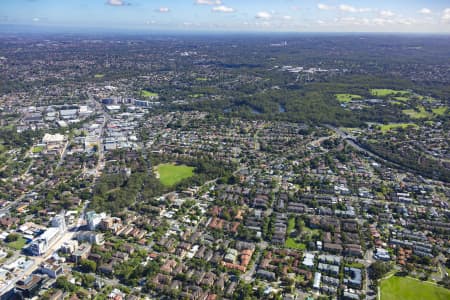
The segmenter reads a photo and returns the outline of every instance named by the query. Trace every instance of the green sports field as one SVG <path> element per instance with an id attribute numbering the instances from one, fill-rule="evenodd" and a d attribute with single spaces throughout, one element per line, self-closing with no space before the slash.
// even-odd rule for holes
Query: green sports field
<path id="1" fill-rule="evenodd" d="M 151 92 L 147 90 L 141 90 L 141 95 L 142 97 L 146 97 L 150 98 L 151 97 L 158 97 L 159 95 L 157 93 Z"/>
<path id="2" fill-rule="evenodd" d="M 394 130 L 399 128 L 403 128 L 404 129 L 408 127 L 413 127 L 418 128 L 419 126 L 413 123 L 393 123 L 389 124 L 384 124 L 379 126 L 380 130 L 384 133 L 389 132 L 387 131 Z"/>
<path id="3" fill-rule="evenodd" d="M 344 103 L 349 102 L 353 100 L 358 100 L 362 99 L 362 96 L 353 94 L 336 94 L 335 96 L 339 102 Z"/>
<path id="4" fill-rule="evenodd" d="M 424 119 L 433 117 L 433 115 L 427 111 L 426 110 L 423 106 L 419 106 L 418 105 L 417 110 L 413 109 L 408 109 L 402 110 L 402 112 L 410 117 L 410 118 L 415 119 Z"/>
<path id="5" fill-rule="evenodd" d="M 435 115 L 440 116 L 444 116 L 448 109 L 447 107 L 440 107 L 438 108 L 433 108 L 432 111 Z"/>
<path id="6" fill-rule="evenodd" d="M 161 164 L 156 167 L 156 173 L 160 180 L 163 185 L 169 187 L 173 186 L 185 179 L 192 177 L 194 174 L 194 167 L 184 165 L 168 164 Z"/>
<path id="7" fill-rule="evenodd" d="M 388 279 L 383 280 L 381 283 L 381 300 L 445 300 L 450 299 L 450 291 L 442 287 L 437 286 L 430 283 L 424 282 L 407 277 L 392 276 Z"/>
<path id="8" fill-rule="evenodd" d="M 385 97 L 387 96 L 399 94 L 403 96 L 408 95 L 409 93 L 408 91 L 402 90 L 384 89 L 371 89 L 370 91 L 373 96 Z"/>

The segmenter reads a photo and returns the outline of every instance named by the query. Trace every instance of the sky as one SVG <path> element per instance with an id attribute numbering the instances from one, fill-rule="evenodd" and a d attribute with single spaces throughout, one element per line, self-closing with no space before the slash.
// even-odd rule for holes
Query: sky
<path id="1" fill-rule="evenodd" d="M 77 28 L 132 29 L 148 31 L 176 31 L 180 30 L 191 31 L 219 31 L 242 32 L 262 31 L 273 32 L 397 32 L 450 33 L 450 0 L 318 0 L 143 0 L 0 0 L 0 25 L 25 25 L 39 27 L 69 28 Z"/>

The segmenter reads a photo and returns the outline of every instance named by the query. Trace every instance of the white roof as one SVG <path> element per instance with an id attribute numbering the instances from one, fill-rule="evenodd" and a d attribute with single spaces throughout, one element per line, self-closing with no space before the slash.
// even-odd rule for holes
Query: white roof
<path id="1" fill-rule="evenodd" d="M 46 133 L 42 139 L 43 143 L 56 142 L 63 142 L 65 140 L 65 136 L 61 134 L 54 134 L 54 135 Z"/>

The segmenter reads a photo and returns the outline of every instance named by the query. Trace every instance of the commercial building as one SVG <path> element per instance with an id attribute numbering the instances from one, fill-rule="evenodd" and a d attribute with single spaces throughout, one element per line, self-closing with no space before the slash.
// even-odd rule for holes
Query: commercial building
<path id="1" fill-rule="evenodd" d="M 32 298 L 39 290 L 41 286 L 43 279 L 41 276 L 35 275 L 30 275 L 30 276 L 24 279 L 20 280 L 16 283 L 15 292 L 15 294 L 19 296 L 21 299 L 28 298 Z"/>
<path id="2" fill-rule="evenodd" d="M 91 212 L 86 213 L 86 216 L 88 224 L 90 230 L 95 230 L 100 223 L 102 219 L 106 217 L 106 214 L 104 213 L 97 214 L 97 213 L 93 211 L 89 211 Z"/>
<path id="3" fill-rule="evenodd" d="M 60 235 L 60 229 L 55 227 L 50 227 L 52 228 L 47 229 L 43 234 L 38 237 L 32 242 L 28 248 L 28 250 L 32 255 L 39 256 L 44 254 L 56 240 Z"/>

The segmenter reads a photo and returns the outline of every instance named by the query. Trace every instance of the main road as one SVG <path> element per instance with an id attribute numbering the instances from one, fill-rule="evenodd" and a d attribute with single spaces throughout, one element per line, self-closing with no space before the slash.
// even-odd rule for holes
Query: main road
<path id="1" fill-rule="evenodd" d="M 76 224 L 69 228 L 68 226 L 66 229 L 47 251 L 44 255 L 31 258 L 33 261 L 33 265 L 27 269 L 16 275 L 13 279 L 9 281 L 7 285 L 0 288 L 0 296 L 7 292 L 11 290 L 19 280 L 24 278 L 30 275 L 34 272 L 39 268 L 40 264 L 49 258 L 66 242 L 74 238 L 76 234 L 81 228 L 84 224 L 85 220 L 85 215 L 89 202 L 87 200 L 84 205 L 78 220 Z"/>

